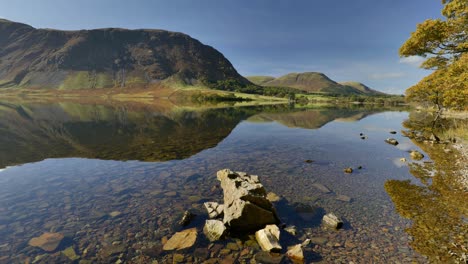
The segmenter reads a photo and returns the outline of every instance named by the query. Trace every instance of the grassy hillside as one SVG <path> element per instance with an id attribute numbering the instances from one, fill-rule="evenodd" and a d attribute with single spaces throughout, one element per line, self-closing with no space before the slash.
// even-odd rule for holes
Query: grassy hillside
<path id="1" fill-rule="evenodd" d="M 359 82 L 356 82 L 351 81 L 347 82 L 340 82 L 341 85 L 351 87 L 362 92 L 362 93 L 372 95 L 384 95 L 385 93 L 380 92 L 370 88 L 364 84 Z"/>
<path id="2" fill-rule="evenodd" d="M 254 84 L 258 85 L 262 85 L 266 83 L 275 79 L 275 77 L 269 76 L 247 76 L 246 79 L 247 79 Z"/>

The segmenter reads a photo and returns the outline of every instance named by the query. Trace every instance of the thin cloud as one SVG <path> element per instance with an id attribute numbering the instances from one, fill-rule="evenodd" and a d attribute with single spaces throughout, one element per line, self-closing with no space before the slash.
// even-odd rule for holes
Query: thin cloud
<path id="1" fill-rule="evenodd" d="M 378 73 L 369 75 L 369 79 L 374 80 L 392 79 L 400 78 L 405 76 L 405 73 L 401 72 L 391 72 L 387 73 Z"/>
<path id="2" fill-rule="evenodd" d="M 407 57 L 404 57 L 399 60 L 400 63 L 410 65 L 415 67 L 419 67 L 425 60 L 425 58 L 418 56 L 411 56 Z"/>

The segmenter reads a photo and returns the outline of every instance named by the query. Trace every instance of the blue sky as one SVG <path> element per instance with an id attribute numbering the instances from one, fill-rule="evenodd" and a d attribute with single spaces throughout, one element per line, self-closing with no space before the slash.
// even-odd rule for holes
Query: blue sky
<path id="1" fill-rule="evenodd" d="M 26 23 L 38 28 L 77 29 L 86 29 L 107 27 L 140 28 L 156 28 L 182 32 L 188 34 L 206 44 L 213 46 L 224 54 L 242 75 L 267 75 L 278 76 L 291 72 L 315 71 L 322 72 L 337 81 L 360 81 L 375 89 L 392 93 L 401 93 L 408 87 L 416 83 L 431 72 L 417 68 L 418 58 L 412 58 L 402 61 L 398 55 L 398 49 L 418 24 L 428 18 L 440 17 L 441 4 L 439 0 L 329 0 L 325 1 L 311 0 L 240 0 L 236 1 L 220 0 L 134 0 L 130 1 L 116 0 L 0 0 L 0 18 Z"/>

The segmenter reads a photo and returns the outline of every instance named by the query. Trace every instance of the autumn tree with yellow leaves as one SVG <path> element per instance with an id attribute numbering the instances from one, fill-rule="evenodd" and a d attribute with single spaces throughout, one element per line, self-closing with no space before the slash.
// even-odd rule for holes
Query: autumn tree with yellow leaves
<path id="1" fill-rule="evenodd" d="M 443 19 L 429 19 L 417 25 L 416 31 L 413 32 L 410 37 L 401 47 L 399 51 L 401 57 L 420 56 L 427 59 L 421 65 L 422 68 L 434 70 L 435 71 L 423 79 L 417 84 L 407 89 L 406 94 L 408 100 L 437 106 L 439 110 L 444 108 L 461 109 L 468 109 L 468 0 L 441 0 L 444 6 L 442 10 Z"/>

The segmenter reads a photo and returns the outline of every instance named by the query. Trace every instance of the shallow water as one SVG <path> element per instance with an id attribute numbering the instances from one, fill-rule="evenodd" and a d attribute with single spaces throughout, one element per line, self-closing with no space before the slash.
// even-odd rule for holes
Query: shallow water
<path id="1" fill-rule="evenodd" d="M 286 239 L 284 243 L 296 243 L 312 237 L 313 244 L 305 250 L 308 260 L 327 263 L 402 263 L 428 261 L 407 246 L 411 239 L 404 231 L 411 223 L 399 216 L 384 188 L 386 179 L 413 180 L 406 164 L 400 161 L 401 156 L 409 160 L 408 149 L 420 149 L 399 133 L 409 113 L 402 111 L 386 111 L 375 109 L 349 108 L 291 109 L 281 106 L 217 109 L 194 111 L 183 110 L 160 112 L 150 109 L 134 109 L 75 104 L 59 105 L 25 104 L 1 107 L 0 136 L 3 144 L 0 148 L 1 165 L 6 168 L 0 169 L 0 262 L 8 263 L 34 261 L 46 263 L 72 261 L 59 251 L 71 246 L 82 261 L 105 262 L 121 260 L 126 262 L 143 263 L 156 259 L 171 262 L 174 252 L 162 252 L 161 242 L 181 229 L 176 223 L 185 210 L 191 209 L 198 214 L 191 226 L 201 230 L 206 216 L 202 203 L 208 201 L 222 201 L 222 192 L 216 179 L 216 171 L 226 168 L 258 175 L 266 188 L 284 198 L 277 206 L 284 223 L 298 226 L 298 236 Z M 183 262 L 201 262 L 207 258 L 230 259 L 248 263 L 259 247 L 246 237 L 228 239 L 211 245 L 199 231 L 196 247 L 182 252 Z M 324 230 L 317 219 L 305 221 L 291 209 L 296 202 L 320 207 L 319 216 L 332 211 L 345 220 L 345 228 L 338 231 Z M 55 253 L 48 253 L 28 245 L 28 240 L 45 232 L 65 233 L 66 238 Z M 396 147 L 383 142 L 387 137 L 394 137 L 401 143 Z M 323 184 L 332 191 L 324 194 L 313 184 Z M 336 200 L 338 194 L 351 197 L 351 202 Z M 342 171 L 351 166 L 355 171 L 348 175 Z M 390 130 L 399 131 L 396 135 L 389 135 Z M 359 133 L 364 133 L 368 139 L 361 139 Z M 227 243 L 230 250 L 224 250 Z"/>

